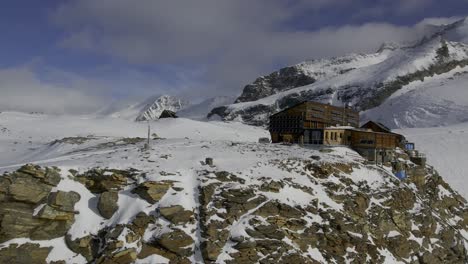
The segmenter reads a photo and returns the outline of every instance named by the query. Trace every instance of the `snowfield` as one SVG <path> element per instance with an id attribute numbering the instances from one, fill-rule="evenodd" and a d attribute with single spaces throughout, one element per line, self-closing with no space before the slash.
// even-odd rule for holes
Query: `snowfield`
<path id="1" fill-rule="evenodd" d="M 73 207 L 78 212 L 71 227 L 66 231 L 70 240 L 77 241 L 90 237 L 103 239 L 101 231 L 110 232 L 119 226 L 124 228 L 117 238 L 120 252 L 132 252 L 135 263 L 169 263 L 169 258 L 184 258 L 192 263 L 203 263 L 208 257 L 218 263 L 231 263 L 245 257 L 245 248 L 238 246 L 250 243 L 248 238 L 258 244 L 258 259 L 270 254 L 278 259 L 292 257 L 316 261 L 320 263 L 339 259 L 358 260 L 379 258 L 380 263 L 405 263 L 410 260 L 389 244 L 383 248 L 379 244 L 392 240 L 411 244 L 415 253 L 423 249 L 428 255 L 439 239 L 428 245 L 424 245 L 420 232 L 412 233 L 412 226 L 422 227 L 431 197 L 425 195 L 416 184 L 402 184 L 391 174 L 391 169 L 367 165 L 357 153 L 343 146 L 327 149 L 257 143 L 259 137 L 268 137 L 268 132 L 261 128 L 235 123 L 194 121 L 187 119 L 166 119 L 150 122 L 152 133 L 157 133 L 160 138 L 151 140 L 150 150 L 143 150 L 148 124 L 112 118 L 53 116 L 13 113 L 0 113 L 0 173 L 15 171 L 25 163 L 59 167 L 61 180 L 51 191 L 77 192 L 81 198 Z M 98 204 L 103 194 L 94 192 L 70 174 L 81 175 L 96 167 L 130 171 L 135 168 L 139 175 L 130 179 L 118 192 L 117 209 L 108 220 L 100 214 Z M 68 263 L 88 263 L 82 255 L 73 253 L 67 246 L 65 236 L 49 240 L 33 241 L 28 238 L 16 238 L 0 244 L 0 250 L 15 244 L 35 243 L 52 249 L 46 261 L 63 260 Z M 429 217 L 434 221 L 444 217 L 434 235 L 438 237 L 451 230 L 448 225 L 461 226 L 464 205 L 451 190 L 440 187 L 438 195 L 457 205 L 453 214 L 444 207 Z M 139 259 L 135 256 L 151 247 L 153 239 L 177 237 L 174 232 L 191 241 L 184 247 L 192 252 L 187 255 L 161 250 Z M 171 184 L 158 202 L 150 202 L 135 192 L 138 186 L 145 183 Z M 182 225 L 162 216 L 161 209 L 178 206 L 196 217 Z M 142 214 L 154 220 L 146 226 L 139 240 L 128 242 L 135 219 Z M 412 214 L 402 226 L 396 227 L 389 215 L 403 207 L 404 214 Z M 311 236 L 318 240 L 333 241 L 348 240 L 333 247 L 344 247 L 344 258 L 338 256 L 328 247 L 332 242 L 315 243 Z M 468 231 L 456 228 L 457 233 L 448 237 L 461 248 L 466 248 L 462 240 L 468 237 Z M 413 193 L 421 193 L 409 202 L 401 203 L 392 197 Z M 368 221 L 376 233 L 372 234 L 356 221 Z M 204 160 L 209 157 L 214 159 L 214 166 L 207 166 Z M 104 257 L 117 258 L 111 248 Z M 39 204 L 34 210 L 35 216 L 46 204 Z M 282 256 L 275 255 L 278 250 L 286 250 Z M 114 172 L 106 171 L 103 176 L 111 176 Z M 266 228 L 280 228 L 270 233 Z M 412 235 L 404 240 L 401 234 Z M 377 254 L 367 253 L 367 247 Z M 364 245 L 364 252 L 356 248 Z M 100 246 L 107 247 L 107 242 Z"/>

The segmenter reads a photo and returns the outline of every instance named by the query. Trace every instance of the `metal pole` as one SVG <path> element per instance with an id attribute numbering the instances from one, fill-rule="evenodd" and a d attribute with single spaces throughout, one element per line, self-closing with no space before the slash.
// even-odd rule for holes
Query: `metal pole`
<path id="1" fill-rule="evenodd" d="M 150 142 L 150 126 L 149 119 L 147 123 L 148 125 L 147 140 L 147 147 L 149 150 Z"/>

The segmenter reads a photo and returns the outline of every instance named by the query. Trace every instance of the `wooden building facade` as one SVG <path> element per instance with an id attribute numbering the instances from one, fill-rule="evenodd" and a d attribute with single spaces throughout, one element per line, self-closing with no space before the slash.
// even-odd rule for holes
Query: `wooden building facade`
<path id="1" fill-rule="evenodd" d="M 273 143 L 283 142 L 313 144 L 323 144 L 324 136 L 324 129 L 331 126 L 346 126 L 358 127 L 359 123 L 359 113 L 351 108 L 345 107 L 338 107 L 327 104 L 312 102 L 303 102 L 270 116 L 270 120 L 269 129 Z"/>
<path id="2" fill-rule="evenodd" d="M 371 130 L 351 128 L 349 127 L 329 127 L 324 130 L 324 145 L 342 145 L 349 146 L 353 148 L 365 148 L 388 149 L 394 149 L 400 145 L 400 135 L 395 133 L 376 132 Z"/>

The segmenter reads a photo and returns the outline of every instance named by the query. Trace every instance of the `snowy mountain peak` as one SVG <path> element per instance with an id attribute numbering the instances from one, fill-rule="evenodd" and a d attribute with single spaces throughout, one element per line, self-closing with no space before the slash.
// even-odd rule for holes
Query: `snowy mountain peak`
<path id="1" fill-rule="evenodd" d="M 452 41 L 442 35 L 435 35 L 431 38 L 422 41 L 417 45 L 397 48 L 389 43 L 382 45 L 382 52 L 370 54 L 354 54 L 336 58 L 308 61 L 289 68 L 298 70 L 299 74 L 281 70 L 269 75 L 267 85 L 257 81 L 247 86 L 239 99 L 233 104 L 213 109 L 209 116 L 217 115 L 226 120 L 241 120 L 247 124 L 263 126 L 267 125 L 269 115 L 303 101 L 315 101 L 340 105 L 346 103 L 353 106 L 362 111 L 378 108 L 393 97 L 405 91 L 410 91 L 402 95 L 397 101 L 411 103 L 394 109 L 395 101 L 384 109 L 389 113 L 384 115 L 380 110 L 370 112 L 366 117 L 375 118 L 378 113 L 379 120 L 394 127 L 410 127 L 422 125 L 427 126 L 450 120 L 450 124 L 461 121 L 468 107 L 468 103 L 464 103 L 463 97 L 453 97 L 448 93 L 440 93 L 444 88 L 435 88 L 449 84 L 457 85 L 450 87 L 454 94 L 461 95 L 466 94 L 464 86 L 453 80 L 468 71 L 468 45 L 462 42 Z M 426 101 L 418 100 L 415 96 L 413 101 L 406 100 L 416 94 L 420 94 L 410 87 L 417 86 L 421 92 L 428 91 L 423 82 L 433 82 L 431 92 L 434 96 L 429 95 L 425 96 Z M 311 83 L 300 86 L 291 86 L 291 83 L 299 83 L 296 79 L 302 80 L 307 78 L 314 79 Z M 449 113 L 458 118 L 448 118 Z M 460 23 L 456 24 L 458 29 L 462 28 Z M 391 114 L 399 111 L 397 117 Z M 409 115 L 417 117 L 416 119 L 407 117 Z"/>
<path id="2" fill-rule="evenodd" d="M 175 112 L 177 112 L 189 106 L 190 105 L 189 101 L 178 97 L 167 95 L 163 95 L 161 96 L 152 98 L 147 101 L 148 103 L 143 108 L 140 113 L 136 118 L 136 121 L 141 121 L 154 120 L 159 119 L 161 113 L 165 110 L 169 110 Z"/>

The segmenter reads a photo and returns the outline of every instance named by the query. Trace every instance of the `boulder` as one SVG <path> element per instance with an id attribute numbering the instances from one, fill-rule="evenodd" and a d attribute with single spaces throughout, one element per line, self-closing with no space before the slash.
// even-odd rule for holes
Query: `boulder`
<path id="1" fill-rule="evenodd" d="M 193 212 L 188 210 L 185 210 L 182 206 L 178 205 L 175 206 L 160 208 L 160 214 L 171 222 L 175 224 L 184 224 L 189 222 L 192 218 Z"/>
<path id="2" fill-rule="evenodd" d="M 139 195 L 142 199 L 146 200 L 148 203 L 153 204 L 159 201 L 173 185 L 172 182 L 164 181 L 160 182 L 149 181 L 142 183 L 132 190 L 132 193 Z"/>
<path id="3" fill-rule="evenodd" d="M 118 201 L 118 192 L 116 191 L 107 191 L 105 192 L 104 192 L 100 195 L 97 207 L 100 213 L 104 218 L 109 219 L 110 219 L 113 215 L 118 209 L 119 208 L 117 203 Z"/>

